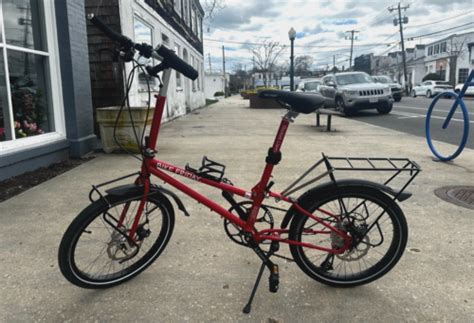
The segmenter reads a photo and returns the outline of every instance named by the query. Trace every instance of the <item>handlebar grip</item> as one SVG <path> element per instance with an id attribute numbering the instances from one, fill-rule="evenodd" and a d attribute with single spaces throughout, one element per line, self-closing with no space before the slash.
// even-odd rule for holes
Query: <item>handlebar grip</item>
<path id="1" fill-rule="evenodd" d="M 199 75 L 197 71 L 190 65 L 177 56 L 173 51 L 169 49 L 164 46 L 160 46 L 156 51 L 163 59 L 166 64 L 177 71 L 181 73 L 188 78 L 192 80 L 196 80 Z"/>
<path id="2" fill-rule="evenodd" d="M 92 13 L 91 13 L 87 15 L 87 18 L 99 29 L 110 38 L 125 47 L 133 47 L 134 44 L 133 44 L 132 40 L 125 36 L 116 32 L 109 27 L 101 20 Z"/>

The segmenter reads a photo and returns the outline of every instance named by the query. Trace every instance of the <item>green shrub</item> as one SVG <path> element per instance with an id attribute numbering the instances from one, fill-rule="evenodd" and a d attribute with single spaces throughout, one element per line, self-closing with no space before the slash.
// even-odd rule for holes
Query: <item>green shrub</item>
<path id="1" fill-rule="evenodd" d="M 214 93 L 214 95 L 215 97 L 220 96 L 224 96 L 224 92 L 220 91 L 218 91 Z"/>
<path id="2" fill-rule="evenodd" d="M 433 81 L 441 80 L 440 75 L 436 73 L 430 73 L 426 75 L 425 75 L 422 80 L 423 82 L 429 80 L 435 80 Z"/>
<path id="3" fill-rule="evenodd" d="M 206 106 L 213 104 L 217 102 L 219 101 L 216 99 L 212 100 L 214 99 L 206 99 Z"/>

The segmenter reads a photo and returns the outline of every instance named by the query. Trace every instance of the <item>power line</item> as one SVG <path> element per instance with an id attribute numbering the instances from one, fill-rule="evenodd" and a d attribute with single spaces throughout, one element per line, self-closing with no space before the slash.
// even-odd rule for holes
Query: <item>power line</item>
<path id="1" fill-rule="evenodd" d="M 454 30 L 455 29 L 461 28 L 469 25 L 473 25 L 474 23 L 474 22 L 470 22 L 468 23 L 446 29 L 438 31 L 425 34 L 416 36 L 413 36 L 407 37 L 407 40 L 412 40 L 429 36 L 437 34 L 443 33 Z"/>
<path id="2" fill-rule="evenodd" d="M 473 14 L 473 12 L 466 12 L 466 13 L 458 15 L 456 15 L 446 18 L 436 21 L 428 23 L 416 25 L 412 25 L 405 28 L 407 29 L 410 29 L 418 27 L 422 27 L 439 23 L 444 22 L 450 20 L 468 15 Z"/>
<path id="3" fill-rule="evenodd" d="M 251 42 L 245 42 L 237 41 L 225 40 L 206 38 L 203 39 L 206 41 L 216 42 L 227 43 L 236 44 L 251 45 L 260 46 L 258 45 L 263 45 L 265 43 Z M 352 46 L 348 45 L 330 44 L 327 44 L 323 45 L 294 45 L 295 47 L 306 48 L 321 48 L 334 47 L 339 48 L 344 47 L 349 48 Z M 380 45 L 384 45 L 380 43 L 370 43 L 368 44 L 359 44 L 358 47 L 362 47 Z M 389 44 L 384 44 L 387 45 L 391 45 L 391 43 L 387 43 Z"/>

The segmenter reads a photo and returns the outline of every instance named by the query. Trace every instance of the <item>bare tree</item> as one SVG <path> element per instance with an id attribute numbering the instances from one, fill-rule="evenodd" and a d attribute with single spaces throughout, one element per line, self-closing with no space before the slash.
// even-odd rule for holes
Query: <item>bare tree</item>
<path id="1" fill-rule="evenodd" d="M 465 45 L 466 39 L 465 37 L 461 39 L 453 39 L 456 37 L 452 37 L 449 44 L 447 44 L 447 50 L 449 62 L 450 71 L 449 76 L 449 81 L 454 87 L 457 81 L 456 78 L 457 61 L 459 57 L 463 56 L 466 51 Z"/>
<path id="2" fill-rule="evenodd" d="M 311 75 L 311 67 L 313 63 L 313 57 L 312 57 L 308 55 L 305 55 L 301 56 L 297 56 L 295 59 L 295 64 L 294 62 L 295 68 L 295 75 L 304 76 Z"/>
<path id="3" fill-rule="evenodd" d="M 225 8 L 225 0 L 201 0 L 201 4 L 205 13 L 205 18 L 210 19 L 212 19 L 217 12 Z"/>
<path id="4" fill-rule="evenodd" d="M 254 57 L 254 61 L 257 71 L 263 74 L 263 78 L 264 86 L 268 86 L 271 82 L 272 73 L 275 67 L 276 62 L 279 57 L 285 48 L 285 46 L 281 45 L 277 42 L 265 41 L 257 47 L 251 48 L 250 50 Z"/>

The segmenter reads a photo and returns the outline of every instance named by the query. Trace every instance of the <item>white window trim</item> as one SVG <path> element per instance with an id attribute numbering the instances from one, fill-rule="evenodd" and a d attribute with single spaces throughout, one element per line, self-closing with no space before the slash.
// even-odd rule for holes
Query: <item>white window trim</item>
<path id="1" fill-rule="evenodd" d="M 49 72 L 48 78 L 51 94 L 50 99 L 53 111 L 54 131 L 47 133 L 30 137 L 0 142 L 0 156 L 3 155 L 40 146 L 49 144 L 66 139 L 62 85 L 61 80 L 61 76 L 57 35 L 55 10 L 53 1 L 43 1 L 44 10 L 45 36 L 49 53 L 10 45 L 5 45 L 2 51 L 9 49 L 15 49 L 30 53 L 41 55 L 48 57 L 46 67 Z M 9 108 L 12 106 L 11 99 L 10 87 L 8 82 L 7 92 L 9 103 Z M 5 66 L 6 70 L 5 77 L 9 81 L 8 66 Z M 10 117 L 11 126 L 14 127 L 13 116 Z"/>

